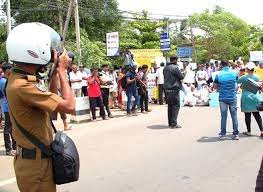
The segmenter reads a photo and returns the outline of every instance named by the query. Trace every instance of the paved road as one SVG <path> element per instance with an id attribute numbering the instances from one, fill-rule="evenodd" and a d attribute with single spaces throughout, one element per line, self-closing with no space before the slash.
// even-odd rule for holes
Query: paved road
<path id="1" fill-rule="evenodd" d="M 219 112 L 217 108 L 184 108 L 180 115 L 180 122 L 183 128 L 172 130 L 167 128 L 166 123 L 166 106 L 153 106 L 153 111 L 149 114 L 141 114 L 136 117 L 124 117 L 122 112 L 118 112 L 118 117 L 108 121 L 101 121 L 78 125 L 69 133 L 75 140 L 79 149 L 81 161 L 81 170 L 79 182 L 74 183 L 58 187 L 58 192 L 172 192 L 253 192 L 255 185 L 255 181 L 262 155 L 263 141 L 257 136 L 247 137 L 241 136 L 240 141 L 227 140 L 219 142 L 217 138 L 219 118 Z M 8 191 L 13 192 L 17 191 L 14 180 L 6 180 L 14 177 L 12 169 L 12 159 L 8 157 L 0 156 L 0 192 Z M 244 131 L 245 127 L 243 117 L 240 113 L 240 131 Z M 254 123 L 252 127 L 255 134 L 259 134 L 257 127 Z M 229 122 L 229 130 L 231 133 L 231 126 Z"/>

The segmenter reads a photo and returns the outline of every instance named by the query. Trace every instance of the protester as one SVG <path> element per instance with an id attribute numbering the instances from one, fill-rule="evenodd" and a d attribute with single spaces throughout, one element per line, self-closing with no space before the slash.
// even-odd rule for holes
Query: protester
<path id="1" fill-rule="evenodd" d="M 147 83 L 148 67 L 148 65 L 143 65 L 142 68 L 142 73 L 140 77 L 139 83 L 139 87 L 140 103 L 141 113 L 149 112 L 149 107 L 148 109 L 149 101 L 148 96 Z"/>
<path id="2" fill-rule="evenodd" d="M 71 82 L 71 86 L 73 93 L 74 97 L 81 97 L 82 81 L 82 74 L 79 70 L 78 72 L 78 67 L 76 65 L 72 65 L 72 70 L 69 74 L 70 82 Z"/>
<path id="3" fill-rule="evenodd" d="M 118 95 L 118 86 L 117 81 L 118 77 L 116 72 L 115 71 L 113 67 L 110 67 L 109 72 L 109 74 L 112 84 L 110 87 L 110 96 L 111 106 L 110 104 L 111 108 L 113 108 L 118 107 L 118 103 L 117 99 Z"/>
<path id="4" fill-rule="evenodd" d="M 104 105 L 103 105 L 101 89 L 101 80 L 99 77 L 98 69 L 94 68 L 92 70 L 92 75 L 87 79 L 88 89 L 88 94 L 90 103 L 90 107 L 92 116 L 92 120 L 95 121 L 96 119 L 96 107 L 98 106 L 100 109 L 100 115 L 104 121 L 106 119 L 105 114 Z"/>
<path id="5" fill-rule="evenodd" d="M 249 85 L 247 83 L 249 78 L 257 82 L 259 81 L 259 77 L 255 75 L 254 74 L 255 65 L 253 62 L 249 62 L 246 66 L 247 75 L 242 76 L 238 81 L 241 85 L 242 89 L 241 104 L 241 111 L 244 112 L 245 116 L 245 121 L 247 129 L 247 132 L 242 133 L 248 136 L 251 136 L 251 113 L 252 113 L 258 125 L 261 132 L 261 137 L 263 137 L 263 133 L 262 120 L 261 116 L 258 110 L 257 109 L 257 105 L 262 101 L 262 97 L 260 93 L 258 92 L 255 94 L 249 91 L 248 88 Z"/>
<path id="6" fill-rule="evenodd" d="M 137 82 L 139 78 L 136 74 L 136 70 L 137 66 L 133 64 L 131 64 L 130 66 L 129 64 L 129 69 L 127 73 L 126 72 L 127 89 L 126 87 L 127 103 L 127 115 L 130 116 L 131 114 L 135 115 L 137 114 L 136 109 L 136 108 L 139 104 L 139 101 L 137 87 L 136 82 Z M 131 110 L 132 98 L 133 96 L 135 99 L 135 101 L 132 108 Z"/>
<path id="7" fill-rule="evenodd" d="M 2 96 L 1 101 L 1 107 L 2 111 L 4 114 L 5 125 L 4 126 L 4 138 L 6 153 L 6 155 L 13 156 L 16 154 L 16 143 L 12 135 L 12 125 L 10 120 L 8 103 L 5 94 L 5 86 L 8 78 L 11 72 L 12 65 L 10 64 L 3 64 L 2 68 L 4 73 L 4 75 L 0 80 L 0 91 Z"/>
<path id="8" fill-rule="evenodd" d="M 121 83 L 123 78 L 125 78 L 126 81 L 125 72 L 124 68 L 123 68 L 121 69 L 120 70 L 120 71 L 118 75 L 118 81 L 117 79 L 118 87 L 118 105 L 119 109 L 125 110 L 125 108 L 123 106 L 123 96 L 122 96 L 125 91 L 122 87 Z"/>
<path id="9" fill-rule="evenodd" d="M 260 61 L 259 64 L 259 66 L 255 68 L 255 74 L 258 75 L 258 76 L 261 82 L 262 80 L 263 82 L 263 61 Z"/>
<path id="10" fill-rule="evenodd" d="M 82 64 L 79 68 L 79 70 L 82 75 L 82 80 L 81 84 L 82 88 L 82 96 L 87 96 L 87 90 L 88 92 L 87 87 L 87 81 L 88 75 L 84 69 L 84 67 Z"/>
<path id="11" fill-rule="evenodd" d="M 190 84 L 192 83 L 188 83 L 183 85 L 184 86 L 185 94 L 184 101 L 184 105 L 187 106 L 192 107 L 196 105 L 197 98 L 194 95 L 195 89 L 194 85 Z"/>
<path id="12" fill-rule="evenodd" d="M 221 131 L 219 134 L 219 139 L 224 139 L 226 135 L 226 128 L 228 108 L 229 108 L 231 114 L 233 127 L 233 134 L 232 139 L 235 140 L 239 140 L 239 136 L 237 115 L 237 82 L 238 76 L 236 72 L 230 69 L 228 62 L 224 61 L 221 61 L 222 69 L 222 71 L 221 71 L 216 75 L 214 83 L 215 88 L 218 88 L 219 93 L 219 97 L 221 116 Z"/>
<path id="13" fill-rule="evenodd" d="M 67 121 L 67 114 L 62 112 L 59 112 L 61 120 L 62 120 L 63 124 L 64 131 L 68 131 L 71 130 L 72 126 L 69 127 Z M 57 76 L 57 92 L 56 94 L 61 97 L 62 96 L 61 91 L 61 87 L 58 73 L 56 76 Z M 58 116 L 58 112 L 54 111 L 56 112 L 52 112 L 51 115 L 51 119 L 53 120 L 57 120 Z M 67 74 L 65 71 L 65 75 L 67 76 Z M 68 80 L 67 81 L 68 83 Z"/>
<path id="14" fill-rule="evenodd" d="M 126 49 L 124 55 L 124 65 L 126 66 L 133 65 L 135 61 L 134 60 L 134 56 L 129 49 Z"/>
<path id="15" fill-rule="evenodd" d="M 194 69 L 193 71 L 193 67 L 191 65 L 187 65 L 185 69 L 186 70 L 185 74 L 185 78 L 184 78 L 183 82 L 187 84 L 189 83 L 191 84 L 195 84 L 195 74 L 196 76 Z"/>
<path id="16" fill-rule="evenodd" d="M 181 128 L 177 121 L 178 116 L 180 108 L 180 95 L 179 93 L 182 88 L 182 82 L 180 82 L 184 79 L 184 75 L 181 72 L 178 65 L 177 64 L 177 57 L 171 57 L 170 60 L 170 64 L 165 67 L 163 72 L 164 74 L 164 86 L 167 98 L 168 108 L 168 123 L 170 128 Z"/>
<path id="17" fill-rule="evenodd" d="M 166 63 L 162 62 L 156 72 L 156 84 L 158 88 L 159 98 L 158 97 L 159 101 L 159 104 L 162 105 L 163 105 L 163 95 L 165 94 L 164 87 L 164 77 L 163 72 L 165 64 Z"/>
<path id="18" fill-rule="evenodd" d="M 196 74 L 196 79 L 198 91 L 199 90 L 202 88 L 203 84 L 206 84 L 208 79 L 209 79 L 207 72 L 204 70 L 204 65 L 200 65 L 199 68 L 199 69 Z"/>
<path id="19" fill-rule="evenodd" d="M 113 118 L 113 114 L 112 116 L 109 105 L 110 88 L 111 84 L 112 86 L 113 84 L 112 80 L 109 74 L 109 65 L 105 64 L 103 65 L 102 66 L 102 71 L 100 73 L 101 77 L 100 78 L 102 81 L 101 87 L 103 103 L 105 107 L 109 118 Z"/>

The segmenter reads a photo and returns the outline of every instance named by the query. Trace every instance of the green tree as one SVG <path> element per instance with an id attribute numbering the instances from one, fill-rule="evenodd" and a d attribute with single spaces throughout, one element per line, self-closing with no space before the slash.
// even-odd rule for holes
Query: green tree
<path id="1" fill-rule="evenodd" d="M 5 42 L 7 37 L 7 30 L 5 25 L 1 24 L 0 27 L 0 60 L 8 61 L 7 60 L 8 58 L 6 50 L 6 46 Z"/>
<path id="2" fill-rule="evenodd" d="M 142 47 L 142 48 L 149 49 L 156 49 L 160 48 L 160 33 L 157 32 L 157 29 L 163 28 L 166 24 L 165 22 L 161 22 L 153 21 L 149 19 L 147 11 L 143 11 L 141 15 L 137 15 L 136 17 L 137 21 L 135 21 L 131 22 L 131 25 L 138 34 L 138 40 L 139 40 Z"/>
<path id="3" fill-rule="evenodd" d="M 208 58 L 202 58 L 202 55 L 199 59 L 199 61 L 204 59 L 208 60 L 213 58 L 216 59 L 235 59 L 243 54 L 241 50 L 242 45 L 246 42 L 247 38 L 246 38 L 249 34 L 250 29 L 249 25 L 242 20 L 218 6 L 216 6 L 215 10 L 211 13 L 207 11 L 200 14 L 194 14 L 189 18 L 188 23 L 188 28 L 194 28 L 201 29 L 205 34 L 201 36 L 194 36 L 197 46 L 197 47 L 201 48 L 201 52 L 203 56 Z"/>

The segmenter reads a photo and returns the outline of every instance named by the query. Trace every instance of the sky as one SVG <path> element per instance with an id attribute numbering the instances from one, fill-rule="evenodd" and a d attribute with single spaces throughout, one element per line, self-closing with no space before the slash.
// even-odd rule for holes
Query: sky
<path id="1" fill-rule="evenodd" d="M 186 16 L 190 15 L 194 13 L 199 13 L 203 11 L 208 8 L 208 9 L 212 9 L 215 5 L 219 5 L 245 21 L 250 24 L 255 25 L 263 24 L 263 0 L 118 0 L 119 4 L 119 9 L 127 11 L 137 11 L 146 10 L 150 13 L 157 14 L 179 15 Z"/>

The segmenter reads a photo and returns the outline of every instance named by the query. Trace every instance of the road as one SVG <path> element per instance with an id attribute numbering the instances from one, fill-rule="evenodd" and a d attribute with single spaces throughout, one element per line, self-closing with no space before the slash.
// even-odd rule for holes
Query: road
<path id="1" fill-rule="evenodd" d="M 124 112 L 114 112 L 118 115 L 113 119 L 105 121 L 100 121 L 83 124 L 75 125 L 73 130 L 67 133 L 75 140 L 79 150 L 81 162 L 80 181 L 58 187 L 58 192 L 223 192 L 250 192 L 254 191 L 256 178 L 262 156 L 263 141 L 256 135 L 260 133 L 254 122 L 252 128 L 255 135 L 251 137 L 246 137 L 241 134 L 239 142 L 228 139 L 220 142 L 217 138 L 220 117 L 218 108 L 201 107 L 199 108 L 183 108 L 180 114 L 180 124 L 184 127 L 180 129 L 168 129 L 166 121 L 166 113 L 167 107 L 154 105 L 150 114 L 139 114 L 139 116 L 128 117 L 124 116 Z M 12 158 L 1 155 L 0 158 L 0 191 L 17 192 L 12 165 Z M 245 131 L 245 126 L 243 114 L 239 113 L 240 131 Z M 230 122 L 228 122 L 228 130 L 230 135 L 232 127 Z"/>

